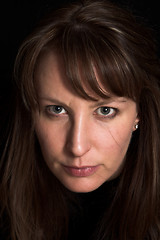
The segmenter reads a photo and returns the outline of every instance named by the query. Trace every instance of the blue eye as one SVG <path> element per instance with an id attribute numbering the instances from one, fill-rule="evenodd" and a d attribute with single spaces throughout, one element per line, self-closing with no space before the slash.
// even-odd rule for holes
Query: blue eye
<path id="1" fill-rule="evenodd" d="M 110 117 L 110 118 L 115 116 L 117 112 L 117 110 L 116 109 L 111 107 L 108 107 L 104 106 L 106 107 L 101 107 L 96 110 L 96 113 L 99 115 L 106 117 Z"/>
<path id="2" fill-rule="evenodd" d="M 66 111 L 62 106 L 54 105 L 49 105 L 51 106 L 47 106 L 47 112 L 50 114 L 56 115 L 60 115 L 66 113 Z"/>

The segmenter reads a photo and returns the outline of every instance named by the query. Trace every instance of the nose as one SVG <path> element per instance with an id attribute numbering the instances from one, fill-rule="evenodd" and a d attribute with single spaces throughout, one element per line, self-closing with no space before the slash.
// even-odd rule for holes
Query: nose
<path id="1" fill-rule="evenodd" d="M 91 146 L 91 140 L 90 142 L 91 137 L 87 131 L 89 126 L 87 119 L 83 116 L 79 116 L 71 122 L 70 129 L 68 133 L 67 144 L 67 148 L 70 153 L 75 157 L 81 157 L 90 150 Z"/>

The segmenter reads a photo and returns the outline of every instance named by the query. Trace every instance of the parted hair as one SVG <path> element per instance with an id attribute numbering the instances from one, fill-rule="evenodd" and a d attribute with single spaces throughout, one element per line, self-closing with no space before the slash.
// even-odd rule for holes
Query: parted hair
<path id="1" fill-rule="evenodd" d="M 133 134 L 126 156 L 125 164 L 119 178 L 120 178 L 113 201 L 96 232 L 96 240 L 105 240 L 109 236 L 111 240 L 155 240 L 160 239 L 160 90 L 159 85 L 160 69 L 156 46 L 151 33 L 142 23 L 138 23 L 131 13 L 108 1 L 89 0 L 69 4 L 58 10 L 51 12 L 39 23 L 31 34 L 25 39 L 18 52 L 14 69 L 15 91 L 13 107 L 14 111 L 10 123 L 5 146 L 0 162 L 1 181 L 0 186 L 0 198 L 1 214 L 4 214 L 9 222 L 8 231 L 10 231 L 12 240 L 55 240 L 66 239 L 68 226 L 68 207 L 66 199 L 70 198 L 71 194 L 56 178 L 50 171 L 44 162 L 34 129 L 34 112 L 38 106 L 38 100 L 36 88 L 35 73 L 39 61 L 45 51 L 55 51 L 62 56 L 68 81 L 71 83 L 77 94 L 83 98 L 90 99 L 85 89 L 89 88 L 99 96 L 104 98 L 108 97 L 96 78 L 94 68 L 96 69 L 104 88 L 112 94 L 129 98 L 136 102 L 140 121 L 139 127 Z"/>

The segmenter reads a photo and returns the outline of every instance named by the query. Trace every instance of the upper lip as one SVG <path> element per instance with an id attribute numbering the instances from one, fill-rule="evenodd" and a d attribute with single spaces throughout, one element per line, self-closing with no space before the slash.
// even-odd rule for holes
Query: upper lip
<path id="1" fill-rule="evenodd" d="M 98 165 L 94 166 L 87 166 L 89 165 L 85 166 L 69 166 L 63 165 L 64 167 L 71 168 L 81 169 L 88 168 L 92 168 L 97 166 Z"/>

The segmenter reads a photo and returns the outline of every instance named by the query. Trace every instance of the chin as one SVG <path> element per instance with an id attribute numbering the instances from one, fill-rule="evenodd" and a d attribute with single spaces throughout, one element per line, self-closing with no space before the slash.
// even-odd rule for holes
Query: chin
<path id="1" fill-rule="evenodd" d="M 82 193 L 92 192 L 93 191 L 99 188 L 104 182 L 100 183 L 96 182 L 97 183 L 92 183 L 92 181 L 90 182 L 91 181 L 86 181 L 86 178 L 85 180 L 83 179 L 78 179 L 78 181 L 74 180 L 76 181 L 73 181 L 73 183 L 61 182 L 67 189 L 73 192 Z"/>

